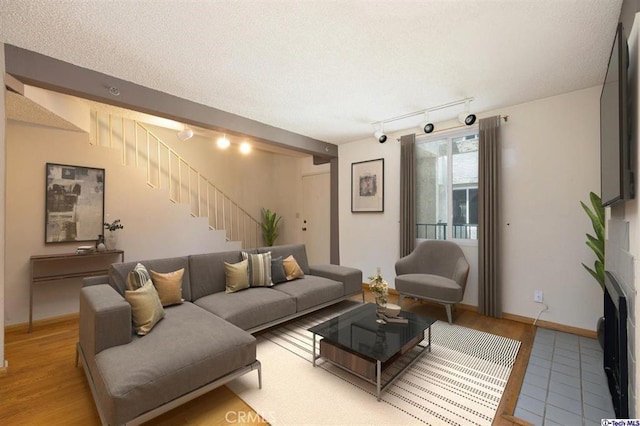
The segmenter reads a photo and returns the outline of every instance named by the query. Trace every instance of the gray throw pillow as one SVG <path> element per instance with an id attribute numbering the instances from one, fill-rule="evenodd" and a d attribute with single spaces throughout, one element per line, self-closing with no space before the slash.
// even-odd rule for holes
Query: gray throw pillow
<path id="1" fill-rule="evenodd" d="M 271 263 L 271 277 L 274 284 L 280 283 L 282 282 L 286 282 L 287 280 L 283 264 L 283 256 L 278 256 L 280 257 L 272 258 Z"/>

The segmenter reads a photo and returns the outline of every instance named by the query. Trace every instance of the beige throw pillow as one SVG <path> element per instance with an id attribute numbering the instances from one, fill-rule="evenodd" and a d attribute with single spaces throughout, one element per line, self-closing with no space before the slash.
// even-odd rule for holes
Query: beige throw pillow
<path id="1" fill-rule="evenodd" d="M 291 255 L 284 259 L 283 260 L 283 265 L 285 272 L 287 280 L 292 280 L 298 278 L 305 276 L 302 270 L 295 259 L 293 255 Z"/>
<path id="2" fill-rule="evenodd" d="M 234 264 L 224 262 L 225 269 L 226 285 L 225 293 L 231 293 L 245 289 L 249 287 L 248 274 L 248 260 L 244 260 Z"/>
<path id="3" fill-rule="evenodd" d="M 179 270 L 167 273 L 161 273 L 151 270 L 150 273 L 152 281 L 159 295 L 163 307 L 183 303 L 182 294 L 182 281 L 184 274 L 184 268 L 179 269 Z"/>
<path id="4" fill-rule="evenodd" d="M 142 287 L 136 290 L 129 290 L 125 291 L 125 299 L 130 303 L 132 310 L 132 318 L 135 330 L 138 335 L 147 335 L 155 325 L 164 317 L 165 313 L 157 292 L 151 280 L 149 280 Z"/>

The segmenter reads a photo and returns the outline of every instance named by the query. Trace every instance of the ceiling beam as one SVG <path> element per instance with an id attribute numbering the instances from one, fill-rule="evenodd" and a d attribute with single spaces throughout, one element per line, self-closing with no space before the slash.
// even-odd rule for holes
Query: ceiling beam
<path id="1" fill-rule="evenodd" d="M 31 51 L 5 43 L 5 69 L 7 73 L 26 84 L 161 117 L 195 126 L 257 140 L 262 142 L 324 158 L 337 158 L 338 150 L 336 145 L 308 137 L 182 98 L 149 88 Z"/>

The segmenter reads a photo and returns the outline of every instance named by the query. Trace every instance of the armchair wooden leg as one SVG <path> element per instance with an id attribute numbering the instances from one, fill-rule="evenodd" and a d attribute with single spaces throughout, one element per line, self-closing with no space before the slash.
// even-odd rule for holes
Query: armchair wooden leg
<path id="1" fill-rule="evenodd" d="M 452 324 L 452 319 L 451 304 L 444 304 L 446 309 L 447 316 L 449 324 Z"/>

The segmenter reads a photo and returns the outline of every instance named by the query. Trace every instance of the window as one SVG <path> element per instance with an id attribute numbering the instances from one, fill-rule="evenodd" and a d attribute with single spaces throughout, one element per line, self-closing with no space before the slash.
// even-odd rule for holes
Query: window
<path id="1" fill-rule="evenodd" d="M 446 135 L 426 135 L 416 140 L 416 214 L 417 238 L 438 239 L 477 239 L 478 207 L 478 136 L 477 129 L 466 129 L 462 132 L 457 132 Z"/>

